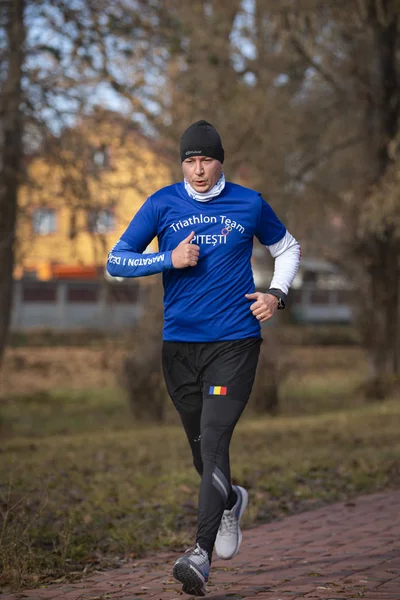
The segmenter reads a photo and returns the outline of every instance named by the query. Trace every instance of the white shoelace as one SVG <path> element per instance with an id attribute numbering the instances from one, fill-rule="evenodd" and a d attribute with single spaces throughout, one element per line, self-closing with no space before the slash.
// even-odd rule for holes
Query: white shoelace
<path id="1" fill-rule="evenodd" d="M 230 511 L 224 511 L 221 521 L 220 527 L 219 531 L 220 535 L 228 535 L 236 532 L 237 524 L 237 520 L 232 510 Z"/>
<path id="2" fill-rule="evenodd" d="M 190 548 L 185 551 L 185 553 L 191 553 L 191 560 L 200 566 L 204 564 L 204 563 L 208 563 L 208 555 L 206 551 L 204 550 L 197 544 L 195 548 L 194 549 Z"/>

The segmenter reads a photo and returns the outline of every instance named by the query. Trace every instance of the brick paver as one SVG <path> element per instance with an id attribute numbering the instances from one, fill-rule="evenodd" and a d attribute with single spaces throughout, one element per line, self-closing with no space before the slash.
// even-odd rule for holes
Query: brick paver
<path id="1" fill-rule="evenodd" d="M 311 600 L 348 600 L 353 597 L 368 600 L 400 600 L 400 491 L 391 491 L 386 493 L 364 496 L 348 503 L 341 503 L 286 518 L 282 520 L 245 531 L 240 554 L 231 561 L 214 560 L 209 587 L 208 600 L 297 600 L 301 598 Z M 80 583 L 25 591 L 18 594 L 1 594 L 0 600 L 141 600 L 183 600 L 190 597 L 181 593 L 180 586 L 171 576 L 171 567 L 178 554 L 171 552 L 164 552 L 115 570 L 94 574 Z"/>

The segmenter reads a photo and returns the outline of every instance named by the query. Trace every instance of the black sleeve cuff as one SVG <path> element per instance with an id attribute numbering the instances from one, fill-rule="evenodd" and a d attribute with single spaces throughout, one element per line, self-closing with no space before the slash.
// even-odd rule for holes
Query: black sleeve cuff
<path id="1" fill-rule="evenodd" d="M 279 289 L 275 288 L 271 288 L 266 292 L 278 298 L 279 302 L 278 305 L 278 309 L 284 309 L 286 304 L 287 296 L 284 292 Z"/>

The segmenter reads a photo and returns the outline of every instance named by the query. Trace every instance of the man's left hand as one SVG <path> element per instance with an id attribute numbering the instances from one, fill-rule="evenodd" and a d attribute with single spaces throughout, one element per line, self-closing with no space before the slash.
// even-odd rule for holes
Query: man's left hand
<path id="1" fill-rule="evenodd" d="M 265 322 L 274 316 L 278 308 L 278 298 L 268 293 L 254 292 L 255 293 L 245 295 L 248 300 L 254 300 L 253 304 L 251 304 L 250 309 L 255 317 L 261 322 Z"/>

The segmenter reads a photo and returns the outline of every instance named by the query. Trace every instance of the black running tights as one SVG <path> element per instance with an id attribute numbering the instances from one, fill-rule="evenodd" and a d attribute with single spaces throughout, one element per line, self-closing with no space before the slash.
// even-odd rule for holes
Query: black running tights
<path id="1" fill-rule="evenodd" d="M 223 511 L 232 504 L 232 494 L 229 449 L 231 438 L 235 427 L 248 401 L 255 375 L 261 341 L 260 337 L 243 340 L 205 343 L 188 343 L 164 342 L 163 351 L 163 366 L 165 379 L 169 393 L 178 411 L 191 448 L 195 467 L 201 477 L 198 508 L 198 529 L 196 541 L 211 556 Z"/>

